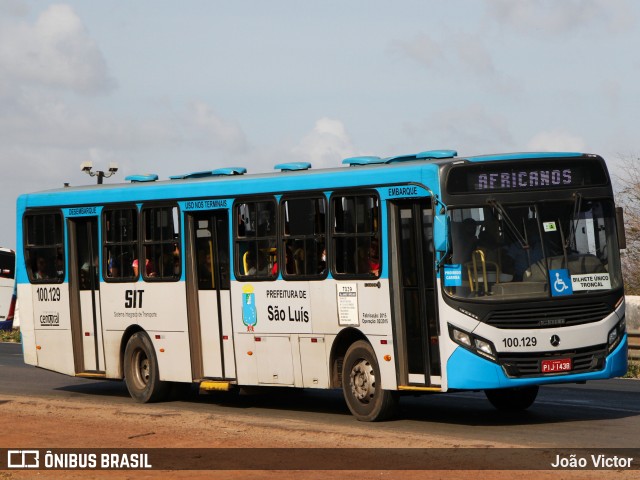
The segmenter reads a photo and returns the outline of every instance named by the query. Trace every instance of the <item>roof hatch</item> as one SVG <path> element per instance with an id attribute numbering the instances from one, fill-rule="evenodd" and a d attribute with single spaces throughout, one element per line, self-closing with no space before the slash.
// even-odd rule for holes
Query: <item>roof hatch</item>
<path id="1" fill-rule="evenodd" d="M 201 171 L 184 174 L 175 175 L 168 177 L 172 180 L 191 179 L 196 178 L 200 178 L 214 176 L 224 176 L 241 175 L 246 173 L 247 169 L 243 167 L 225 167 L 213 170 Z"/>
<path id="2" fill-rule="evenodd" d="M 125 181 L 131 181 L 132 183 L 147 182 L 152 182 L 158 180 L 158 175 L 156 174 L 137 174 L 133 175 L 130 175 L 126 177 L 125 176 Z"/>
<path id="3" fill-rule="evenodd" d="M 376 156 L 360 156 L 356 157 L 345 158 L 342 162 L 342 164 L 347 164 L 351 166 L 370 165 L 375 164 L 379 164 L 384 163 L 384 159 L 380 157 Z"/>
<path id="4" fill-rule="evenodd" d="M 307 170 L 311 168 L 311 163 L 307 162 L 292 162 L 288 163 L 284 163 L 275 165 L 274 169 L 283 171 L 294 171 Z"/>
<path id="5" fill-rule="evenodd" d="M 453 150 L 430 150 L 413 154 L 390 157 L 383 160 L 386 164 L 392 163 L 415 160 L 443 159 L 448 158 L 453 158 L 457 156 L 457 151 Z"/>

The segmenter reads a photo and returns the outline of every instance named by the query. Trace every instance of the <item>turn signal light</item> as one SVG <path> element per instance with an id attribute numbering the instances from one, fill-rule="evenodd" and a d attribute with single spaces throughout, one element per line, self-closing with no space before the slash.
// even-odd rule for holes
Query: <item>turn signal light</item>
<path id="1" fill-rule="evenodd" d="M 383 357 L 385 361 L 391 361 L 391 357 L 392 359 L 391 355 L 386 355 Z"/>

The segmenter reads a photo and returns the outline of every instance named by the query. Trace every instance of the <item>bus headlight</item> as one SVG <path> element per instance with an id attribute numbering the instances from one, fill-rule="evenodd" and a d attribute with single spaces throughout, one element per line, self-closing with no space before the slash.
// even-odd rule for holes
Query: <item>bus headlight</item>
<path id="1" fill-rule="evenodd" d="M 493 356 L 493 352 L 491 346 L 488 342 L 481 340 L 477 337 L 475 340 L 475 346 L 477 350 L 485 353 L 485 354 Z"/>
<path id="2" fill-rule="evenodd" d="M 457 344 L 468 350 L 469 350 L 478 355 L 491 360 L 495 362 L 496 358 L 495 348 L 491 342 L 483 338 L 464 331 L 456 327 L 449 325 L 450 338 Z"/>
<path id="3" fill-rule="evenodd" d="M 626 319 L 624 316 L 618 323 L 608 334 L 608 351 L 610 352 L 614 350 L 618 345 L 623 337 L 626 331 Z"/>
<path id="4" fill-rule="evenodd" d="M 471 347 L 471 342 L 470 335 L 457 329 L 452 329 L 452 337 L 455 342 L 467 347 Z"/>

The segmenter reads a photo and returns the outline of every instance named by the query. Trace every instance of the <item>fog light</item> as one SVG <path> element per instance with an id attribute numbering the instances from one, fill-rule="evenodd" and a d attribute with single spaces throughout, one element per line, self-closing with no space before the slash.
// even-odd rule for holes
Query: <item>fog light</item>
<path id="1" fill-rule="evenodd" d="M 467 346 L 471 347 L 471 341 L 470 336 L 466 333 L 463 332 L 456 329 L 453 329 L 453 336 L 454 340 L 458 342 Z"/>

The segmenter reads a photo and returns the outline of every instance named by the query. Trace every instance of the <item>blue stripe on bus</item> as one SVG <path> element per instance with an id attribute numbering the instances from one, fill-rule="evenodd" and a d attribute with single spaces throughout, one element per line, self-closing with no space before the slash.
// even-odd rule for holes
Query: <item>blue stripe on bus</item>
<path id="1" fill-rule="evenodd" d="M 447 362 L 447 383 L 448 389 L 474 390 L 483 389 L 506 388 L 559 383 L 569 383 L 590 380 L 605 379 L 624 375 L 627 370 L 627 335 L 620 344 L 607 358 L 605 367 L 602 371 L 545 377 L 544 376 L 516 379 L 507 377 L 500 366 L 474 354 L 461 347 L 457 348 Z"/>
<path id="2" fill-rule="evenodd" d="M 271 174 L 251 176 L 237 176 L 176 182 L 172 181 L 94 186 L 74 189 L 62 189 L 19 196 L 18 211 L 20 215 L 24 208 L 62 206 L 76 206 L 97 204 L 104 205 L 108 204 L 108 199 L 118 203 L 131 202 L 141 202 L 159 200 L 221 197 L 228 198 L 247 194 L 258 195 L 262 193 L 281 193 L 317 189 L 328 190 L 361 188 L 370 185 L 374 187 L 381 184 L 406 184 L 407 178 L 411 178 L 414 182 L 428 185 L 433 194 L 439 194 L 438 166 L 430 164 L 382 168 L 378 167 L 362 167 L 355 169 L 344 169 L 305 173 L 289 172 L 285 174 Z"/>

